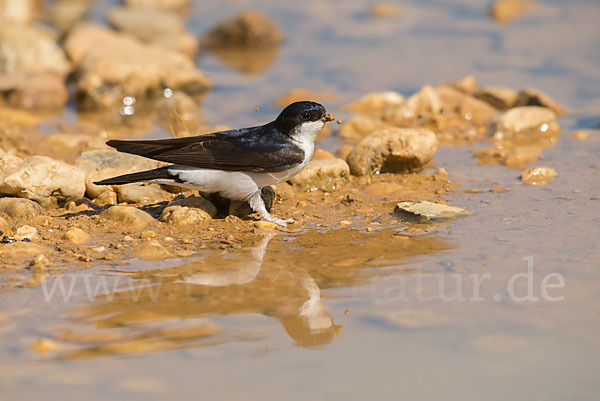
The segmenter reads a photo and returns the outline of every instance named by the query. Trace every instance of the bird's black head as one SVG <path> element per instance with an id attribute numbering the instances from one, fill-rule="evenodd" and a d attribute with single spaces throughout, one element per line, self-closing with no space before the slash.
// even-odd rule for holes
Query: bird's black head
<path id="1" fill-rule="evenodd" d="M 321 104 L 309 101 L 300 101 L 288 105 L 280 114 L 275 121 L 279 129 L 283 132 L 290 133 L 303 124 L 308 123 L 312 123 L 320 121 L 326 122 L 326 110 Z"/>

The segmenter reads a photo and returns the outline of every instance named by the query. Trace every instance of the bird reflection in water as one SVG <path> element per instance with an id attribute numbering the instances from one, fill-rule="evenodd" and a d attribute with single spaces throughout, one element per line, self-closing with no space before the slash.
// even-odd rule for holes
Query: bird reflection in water
<path id="1" fill-rule="evenodd" d="M 321 300 L 319 286 L 305 269 L 280 264 L 270 260 L 265 264 L 265 256 L 269 242 L 277 235 L 269 231 L 255 247 L 228 252 L 170 268 L 141 271 L 129 275 L 137 283 L 143 282 L 143 288 L 129 284 L 115 293 L 105 295 L 95 303 L 76 309 L 76 326 L 59 330 L 58 339 L 75 346 L 62 357 L 69 359 L 92 358 L 112 355 L 159 351 L 212 345 L 233 341 L 261 340 L 264 336 L 251 333 L 232 335 L 209 319 L 215 316 L 258 313 L 278 319 L 297 345 L 305 347 L 329 343 L 341 330 L 341 326 L 336 326 Z"/>

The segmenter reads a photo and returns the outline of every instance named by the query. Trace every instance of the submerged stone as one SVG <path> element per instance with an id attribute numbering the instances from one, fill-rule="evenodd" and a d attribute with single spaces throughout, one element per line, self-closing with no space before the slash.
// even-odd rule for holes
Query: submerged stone
<path id="1" fill-rule="evenodd" d="M 427 222 L 446 221 L 472 214 L 468 210 L 457 207 L 425 201 L 421 201 L 419 202 L 400 202 L 395 206 L 394 213 L 399 217 L 404 220 L 419 222 Z"/>
<path id="2" fill-rule="evenodd" d="M 514 107 L 501 115 L 496 123 L 496 129 L 494 135 L 495 138 L 510 138 L 519 135 L 531 135 L 539 133 L 547 134 L 560 131 L 555 112 L 547 108 L 535 106 Z"/>
<path id="3" fill-rule="evenodd" d="M 548 167 L 536 167 L 525 170 L 520 176 L 523 183 L 527 184 L 532 185 L 540 186 L 545 185 L 551 181 L 557 176 L 557 172 L 553 169 Z"/>

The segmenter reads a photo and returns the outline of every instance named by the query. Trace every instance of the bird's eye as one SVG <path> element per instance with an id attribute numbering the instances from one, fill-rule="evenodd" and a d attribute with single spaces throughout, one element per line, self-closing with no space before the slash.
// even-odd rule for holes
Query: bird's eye
<path id="1" fill-rule="evenodd" d="M 311 114 L 309 112 L 305 112 L 300 115 L 300 118 L 305 121 L 309 121 L 311 118 Z"/>

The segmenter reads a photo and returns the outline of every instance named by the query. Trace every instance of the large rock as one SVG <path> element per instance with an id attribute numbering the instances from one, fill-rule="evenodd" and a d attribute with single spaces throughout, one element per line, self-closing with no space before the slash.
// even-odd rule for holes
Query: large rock
<path id="1" fill-rule="evenodd" d="M 288 181 L 297 189 L 304 190 L 313 190 L 318 189 L 324 191 L 328 191 L 336 190 L 345 185 L 349 177 L 350 170 L 347 163 L 340 159 L 322 159 L 318 160 L 312 160 L 305 169 Z"/>
<path id="2" fill-rule="evenodd" d="M 76 160 L 75 166 L 82 170 L 85 174 L 86 180 L 86 192 L 90 198 L 95 198 L 106 190 L 107 186 L 97 186 L 92 182 L 120 175 L 153 169 L 158 167 L 160 163 L 156 161 L 144 158 L 139 156 L 122 153 L 111 150 L 94 150 L 82 153 L 80 157 Z"/>
<path id="3" fill-rule="evenodd" d="M 433 158 L 437 149 L 438 141 L 434 133 L 428 130 L 420 128 L 400 128 L 390 127 L 376 131 L 358 143 L 346 158 L 352 174 L 360 176 L 378 172 L 406 172 L 419 170 Z"/>
<path id="4" fill-rule="evenodd" d="M 45 207 L 54 207 L 67 201 L 80 199 L 85 194 L 85 176 L 83 172 L 74 166 L 43 156 L 32 156 L 27 158 L 20 164 L 12 168 L 0 172 L 0 193 L 18 196 L 36 201 Z"/>
<path id="5" fill-rule="evenodd" d="M 54 34 L 46 28 L 34 25 L 8 24 L 2 24 L 0 27 L 0 73 L 5 74 L 17 73 L 24 74 L 34 74 L 53 73 L 62 76 L 66 75 L 70 71 L 70 66 L 63 52 L 56 42 Z"/>
<path id="6" fill-rule="evenodd" d="M 522 135 L 532 135 L 540 133 L 547 135 L 551 133 L 555 133 L 560 131 L 555 112 L 547 108 L 535 106 L 526 106 L 511 109 L 500 116 L 496 123 L 496 127 L 494 137 L 498 139 L 505 138 L 510 138 Z"/>
<path id="7" fill-rule="evenodd" d="M 175 50 L 192 58 L 195 56 L 198 46 L 198 41 L 195 36 L 185 30 L 185 21 L 181 15 L 173 12 L 162 10 L 117 7 L 110 10 L 108 16 L 108 20 L 110 24 L 120 31 L 128 33 L 134 36 L 143 42 L 150 43 L 169 50 Z"/>
<path id="8" fill-rule="evenodd" d="M 120 104 L 125 96 L 132 96 L 139 99 L 161 95 L 165 88 L 178 89 L 188 93 L 201 93 L 211 87 L 211 83 L 205 75 L 197 69 L 193 61 L 176 51 L 169 51 L 164 48 L 143 43 L 130 35 L 118 33 L 97 25 L 86 24 L 75 27 L 68 36 L 65 43 L 67 54 L 76 66 L 76 74 L 75 85 L 79 98 L 87 104 L 97 106 L 101 105 L 108 106 Z"/>
<path id="9" fill-rule="evenodd" d="M 31 219 L 41 214 L 42 213 L 42 209 L 39 204 L 33 201 L 27 199 L 15 198 L 10 198 L 0 198 L 0 213 L 12 218 L 19 219 Z"/>
<path id="10" fill-rule="evenodd" d="M 3 24 L 8 22 L 19 23 L 26 23 L 32 21 L 37 16 L 39 9 L 39 0 L 0 0 L 0 22 Z"/>
<path id="11" fill-rule="evenodd" d="M 102 212 L 101 216 L 107 219 L 126 226 L 126 227 L 134 229 L 139 229 L 155 221 L 151 215 L 141 210 L 134 207 L 122 206 L 112 206 Z"/>
<path id="12" fill-rule="evenodd" d="M 279 45 L 283 39 L 283 35 L 277 26 L 267 17 L 261 14 L 253 12 L 245 12 L 222 22 L 205 36 L 204 41 L 205 45 L 212 47 L 227 47 L 260 48 L 271 47 Z"/>
<path id="13" fill-rule="evenodd" d="M 443 204 L 435 203 L 427 201 L 421 201 L 419 202 L 400 202 L 395 206 L 394 213 L 399 217 L 405 220 L 417 222 L 429 222 L 446 221 L 471 214 L 468 210 Z"/>

